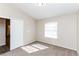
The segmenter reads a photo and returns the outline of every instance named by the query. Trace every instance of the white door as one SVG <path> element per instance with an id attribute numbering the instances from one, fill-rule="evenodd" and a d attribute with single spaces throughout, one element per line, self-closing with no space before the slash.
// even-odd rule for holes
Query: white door
<path id="1" fill-rule="evenodd" d="M 11 41 L 10 50 L 17 48 L 23 45 L 23 21 L 21 20 L 11 20 L 10 22 L 11 26 L 10 24 L 11 28 Z"/>

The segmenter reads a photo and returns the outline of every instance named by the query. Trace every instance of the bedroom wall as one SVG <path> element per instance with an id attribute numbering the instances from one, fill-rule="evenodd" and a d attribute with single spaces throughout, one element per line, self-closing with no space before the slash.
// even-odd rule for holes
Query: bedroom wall
<path id="1" fill-rule="evenodd" d="M 23 12 L 19 9 L 15 7 L 10 4 L 5 4 L 7 3 L 3 4 L 0 4 L 0 17 L 6 18 L 10 18 L 10 20 L 13 19 L 19 20 L 23 20 L 24 23 L 22 24 L 24 25 L 23 28 L 23 39 L 24 45 L 25 45 L 34 41 L 35 41 L 35 20 L 31 17 Z"/>
<path id="2" fill-rule="evenodd" d="M 55 45 L 71 49 L 76 50 L 77 48 L 77 36 L 76 38 L 77 34 L 77 30 L 76 32 L 77 28 L 77 14 L 72 14 L 64 15 L 56 17 L 52 17 L 47 19 L 35 21 L 32 17 L 29 16 L 19 9 L 12 6 L 8 4 L 0 4 L 0 17 L 14 19 L 15 18 L 17 20 L 23 20 L 24 24 L 22 25 L 24 25 L 23 30 L 23 39 L 24 45 L 28 44 L 34 41 L 35 41 L 35 39 L 38 41 L 40 41 L 54 45 Z M 53 22 L 54 21 L 58 22 L 58 39 L 54 39 L 46 38 L 44 36 L 44 24 L 48 22 Z"/>
<path id="3" fill-rule="evenodd" d="M 48 19 L 38 20 L 37 23 L 37 41 L 40 41 L 54 45 L 55 45 L 66 48 L 74 50 L 77 50 L 77 14 L 75 13 L 71 14 L 68 14 L 56 17 L 46 18 Z M 47 22 L 57 22 L 58 24 L 57 28 L 59 29 L 57 31 L 58 35 L 57 39 L 51 38 L 46 38 L 44 35 L 44 27 L 45 23 L 49 23 Z"/>
<path id="4" fill-rule="evenodd" d="M 77 40 L 78 38 L 77 43 L 78 55 L 79 53 L 79 11 L 77 14 L 77 20 L 78 18 L 77 23 L 77 32 L 78 30 L 77 35 Z"/>

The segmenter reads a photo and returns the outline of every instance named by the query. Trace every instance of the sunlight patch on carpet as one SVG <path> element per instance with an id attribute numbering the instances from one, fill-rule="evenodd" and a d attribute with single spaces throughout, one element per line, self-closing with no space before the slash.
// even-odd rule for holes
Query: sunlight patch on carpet
<path id="1" fill-rule="evenodd" d="M 33 53 L 34 52 L 39 51 L 39 49 L 37 49 L 31 46 L 25 46 L 20 48 L 24 49 L 23 50 L 29 53 Z"/>
<path id="2" fill-rule="evenodd" d="M 50 48 L 46 46 L 41 44 L 31 44 L 33 45 L 24 46 L 20 48 L 22 49 L 28 53 L 32 53 L 43 50 L 48 48 Z"/>
<path id="3" fill-rule="evenodd" d="M 37 48 L 41 50 L 49 48 L 47 46 L 40 44 L 33 44 L 32 46 Z"/>

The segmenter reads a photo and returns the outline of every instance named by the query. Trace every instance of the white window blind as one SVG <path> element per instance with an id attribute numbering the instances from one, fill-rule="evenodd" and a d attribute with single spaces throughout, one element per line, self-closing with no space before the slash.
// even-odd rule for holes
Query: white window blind
<path id="1" fill-rule="evenodd" d="M 50 38 L 57 38 L 57 22 L 48 22 L 50 23 L 46 23 L 45 26 L 45 37 Z"/>

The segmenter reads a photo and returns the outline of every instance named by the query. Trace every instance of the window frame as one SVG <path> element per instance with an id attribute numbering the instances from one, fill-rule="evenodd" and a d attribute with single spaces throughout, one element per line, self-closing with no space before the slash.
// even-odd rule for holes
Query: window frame
<path id="1" fill-rule="evenodd" d="M 47 22 L 49 23 L 45 23 L 44 26 L 44 37 L 47 38 L 52 38 L 57 39 L 58 36 L 57 33 L 58 35 L 57 30 L 58 23 L 56 22 Z M 49 28 L 46 28 L 47 27 Z M 53 28 L 50 28 L 51 27 Z M 51 34 L 51 32 L 52 32 L 52 33 Z M 49 34 L 46 34 L 47 33 Z"/>

